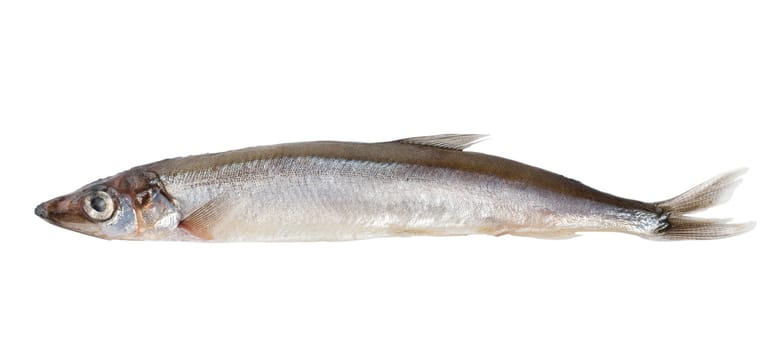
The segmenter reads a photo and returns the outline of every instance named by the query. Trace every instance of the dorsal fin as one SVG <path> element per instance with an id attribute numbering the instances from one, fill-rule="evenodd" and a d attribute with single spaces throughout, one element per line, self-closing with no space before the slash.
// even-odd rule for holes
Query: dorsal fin
<path id="1" fill-rule="evenodd" d="M 394 141 L 395 142 L 419 145 L 428 146 L 452 150 L 462 151 L 472 145 L 481 141 L 489 135 L 477 134 L 439 134 L 441 135 L 436 135 L 416 137 L 402 139 Z"/>

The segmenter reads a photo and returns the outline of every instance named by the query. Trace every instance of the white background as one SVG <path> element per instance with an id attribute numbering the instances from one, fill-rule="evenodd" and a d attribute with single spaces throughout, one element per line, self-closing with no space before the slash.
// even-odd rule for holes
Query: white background
<path id="1" fill-rule="evenodd" d="M 188 1 L 4 1 L 0 6 L 0 108 L 3 158 L 2 229 L 0 236 L 0 349 L 295 348 L 382 349 L 429 348 L 779 349 L 776 200 L 776 127 L 769 124 L 779 113 L 779 12 L 773 1 L 414 1 L 282 1 L 278 2 Z M 394 238 L 342 243 L 264 244 L 215 244 L 103 241 L 50 226 L 33 215 L 33 208 L 42 201 L 130 167 L 168 157 L 274 143 L 320 139 L 374 141 L 448 132 L 492 134 L 492 139 L 471 148 L 547 168 L 614 194 L 650 201 L 668 198 L 722 171 L 746 165 L 752 169 L 731 202 L 706 214 L 759 222 L 751 233 L 721 241 L 660 243 L 616 233 L 590 233 L 564 242 L 515 237 Z"/>

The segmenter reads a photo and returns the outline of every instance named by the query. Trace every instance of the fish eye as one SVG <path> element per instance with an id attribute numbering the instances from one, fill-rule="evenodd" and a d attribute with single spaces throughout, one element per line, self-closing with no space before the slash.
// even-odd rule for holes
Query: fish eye
<path id="1" fill-rule="evenodd" d="M 111 196 L 106 191 L 95 191 L 84 198 L 83 208 L 85 213 L 93 220 L 104 221 L 112 217 L 115 211 L 114 202 Z"/>

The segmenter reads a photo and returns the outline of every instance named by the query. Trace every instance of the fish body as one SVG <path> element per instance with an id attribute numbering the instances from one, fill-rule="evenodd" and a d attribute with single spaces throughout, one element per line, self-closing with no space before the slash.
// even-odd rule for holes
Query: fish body
<path id="1" fill-rule="evenodd" d="M 73 193 L 41 204 L 35 213 L 52 223 L 80 232 L 107 239 L 225 241 L 338 241 L 390 236 L 490 234 L 561 238 L 583 231 L 611 231 L 628 233 L 651 239 L 705 239 L 726 237 L 747 231 L 753 224 L 727 224 L 718 220 L 693 218 L 683 214 L 720 203 L 726 200 L 742 171 L 725 174 L 668 201 L 651 203 L 622 198 L 593 189 L 579 182 L 545 170 L 503 158 L 464 150 L 483 136 L 447 134 L 405 139 L 379 143 L 360 143 L 323 141 L 262 146 L 227 152 L 169 159 L 138 167 L 86 186 Z"/>

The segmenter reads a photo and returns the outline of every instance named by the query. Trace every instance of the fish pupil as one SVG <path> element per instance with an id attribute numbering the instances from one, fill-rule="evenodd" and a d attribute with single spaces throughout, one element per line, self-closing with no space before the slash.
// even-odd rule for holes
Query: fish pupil
<path id="1" fill-rule="evenodd" d="M 92 197 L 90 201 L 90 205 L 95 211 L 99 212 L 103 212 L 106 210 L 107 204 L 105 200 L 103 198 L 99 197 Z"/>

